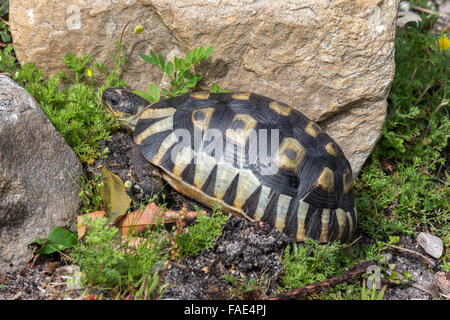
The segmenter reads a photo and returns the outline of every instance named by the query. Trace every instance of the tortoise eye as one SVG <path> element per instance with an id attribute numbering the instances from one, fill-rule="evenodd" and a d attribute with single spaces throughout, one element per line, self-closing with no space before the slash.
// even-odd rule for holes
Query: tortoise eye
<path id="1" fill-rule="evenodd" d="M 112 105 L 117 105 L 119 101 L 119 100 L 117 96 L 112 96 L 114 97 L 111 97 L 110 101 Z"/>

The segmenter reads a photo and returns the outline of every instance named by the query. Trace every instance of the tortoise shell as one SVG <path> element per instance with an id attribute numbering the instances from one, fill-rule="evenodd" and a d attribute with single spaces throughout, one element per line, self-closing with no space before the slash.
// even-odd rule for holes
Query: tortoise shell
<path id="1" fill-rule="evenodd" d="M 353 193 L 353 177 L 349 163 L 339 146 L 315 123 L 299 112 L 285 104 L 259 95 L 248 93 L 219 93 L 215 94 L 196 92 L 156 103 L 142 111 L 134 132 L 134 139 L 146 159 L 161 169 L 163 177 L 175 190 L 211 208 L 218 206 L 223 211 L 266 222 L 299 241 L 309 238 L 323 242 L 336 240 L 349 241 L 356 227 L 357 217 Z"/>

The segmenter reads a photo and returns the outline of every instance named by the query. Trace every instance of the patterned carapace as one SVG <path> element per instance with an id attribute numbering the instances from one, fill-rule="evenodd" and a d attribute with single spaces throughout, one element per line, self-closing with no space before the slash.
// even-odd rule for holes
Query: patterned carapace
<path id="1" fill-rule="evenodd" d="M 353 178 L 350 166 L 341 149 L 317 124 L 287 105 L 259 95 L 248 93 L 221 93 L 215 94 L 196 92 L 159 102 L 143 110 L 140 114 L 134 133 L 135 142 L 140 146 L 143 156 L 154 165 L 162 169 L 163 178 L 176 190 L 209 207 L 219 206 L 225 212 L 243 215 L 251 219 L 264 221 L 300 241 L 310 238 L 323 242 L 336 240 L 349 241 L 356 227 L 357 217 L 353 193 Z"/>

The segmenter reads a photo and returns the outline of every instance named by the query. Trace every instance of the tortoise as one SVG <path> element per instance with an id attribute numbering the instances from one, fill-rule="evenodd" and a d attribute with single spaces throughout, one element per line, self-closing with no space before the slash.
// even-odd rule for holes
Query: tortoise
<path id="1" fill-rule="evenodd" d="M 350 241 L 357 224 L 357 215 L 353 192 L 353 174 L 349 163 L 341 149 L 326 132 L 300 112 L 284 103 L 256 94 L 246 92 L 230 93 L 193 92 L 152 104 L 131 92 L 121 88 L 109 88 L 103 92 L 103 103 L 122 125 L 134 131 L 134 141 L 139 147 L 143 157 L 159 170 L 164 180 L 177 191 L 209 208 L 220 207 L 222 211 L 245 217 L 253 221 L 262 221 L 291 236 L 299 243 L 309 237 L 322 243 L 337 240 L 344 242 Z"/>

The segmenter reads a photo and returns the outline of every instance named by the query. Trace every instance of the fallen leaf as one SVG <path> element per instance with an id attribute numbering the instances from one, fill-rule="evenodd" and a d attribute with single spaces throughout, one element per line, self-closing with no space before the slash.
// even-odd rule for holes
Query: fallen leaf
<path id="1" fill-rule="evenodd" d="M 173 223 L 182 215 L 185 220 L 190 220 L 194 219 L 198 216 L 198 212 L 194 211 L 190 211 L 182 213 L 180 211 L 172 210 L 166 210 L 159 208 L 156 204 L 152 202 L 143 209 L 140 209 L 129 213 L 120 220 L 115 222 L 115 226 L 118 227 L 122 235 L 127 235 L 129 232 L 131 230 L 137 233 L 144 232 L 148 226 L 153 225 L 160 223 Z M 207 214 L 204 210 L 200 214 Z"/>
<path id="2" fill-rule="evenodd" d="M 124 184 L 121 178 L 104 167 L 103 166 L 102 171 L 104 182 L 104 184 L 100 192 L 106 206 L 106 211 L 108 215 L 115 212 L 118 217 L 126 213 L 131 203 L 132 199 L 128 195 Z"/>
<path id="3" fill-rule="evenodd" d="M 174 223 L 181 214 L 181 212 L 179 211 L 171 210 L 167 210 L 164 215 L 164 223 Z M 196 211 L 188 211 L 184 213 L 184 220 L 192 220 L 198 217 L 199 213 Z M 205 215 L 207 215 L 206 211 L 201 211 L 200 214 Z"/>
<path id="4" fill-rule="evenodd" d="M 77 243 L 77 239 L 75 234 L 67 229 L 59 226 L 56 226 L 49 234 L 46 240 L 43 242 L 41 247 L 34 252 L 36 254 L 50 254 L 57 251 L 62 251 L 69 248 L 73 247 Z"/>
<path id="5" fill-rule="evenodd" d="M 97 212 L 92 212 L 77 216 L 77 226 L 78 240 L 79 240 L 85 235 L 86 231 L 86 226 L 82 223 L 83 217 L 90 217 L 91 221 L 92 220 L 95 218 L 104 218 L 104 217 L 106 213 L 105 211 L 95 211 Z"/>
<path id="6" fill-rule="evenodd" d="M 46 273 L 51 275 L 52 274 L 54 273 L 56 268 L 59 264 L 58 260 L 53 262 L 48 262 L 48 267 Z"/>
<path id="7" fill-rule="evenodd" d="M 122 235 L 127 235 L 130 229 L 137 233 L 145 231 L 146 227 L 156 223 L 157 218 L 160 218 L 163 212 L 156 204 L 152 202 L 152 203 L 147 206 L 143 209 L 139 209 L 135 211 L 129 213 L 120 220 L 115 223 L 116 227 L 118 227 Z"/>

